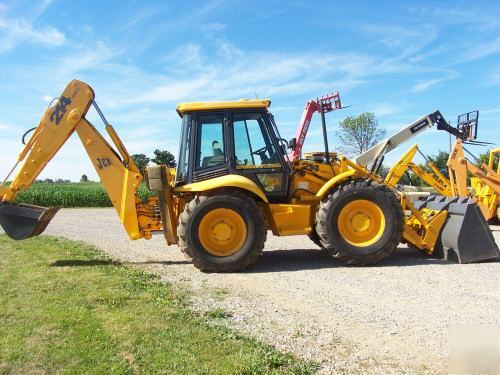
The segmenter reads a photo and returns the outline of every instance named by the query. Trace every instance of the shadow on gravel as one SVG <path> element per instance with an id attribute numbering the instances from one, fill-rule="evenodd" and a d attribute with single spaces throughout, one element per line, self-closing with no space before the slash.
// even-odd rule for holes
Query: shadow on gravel
<path id="1" fill-rule="evenodd" d="M 309 270 L 340 267 L 346 267 L 345 263 L 339 261 L 334 259 L 323 251 L 316 249 L 295 249 L 291 250 L 276 250 L 264 251 L 257 261 L 255 265 L 245 272 L 250 273 L 292 271 Z M 367 267 L 393 267 L 412 266 L 429 265 L 452 266 L 456 263 L 430 257 L 425 254 L 415 250 L 404 247 L 396 249 L 393 254 L 376 265 Z"/>

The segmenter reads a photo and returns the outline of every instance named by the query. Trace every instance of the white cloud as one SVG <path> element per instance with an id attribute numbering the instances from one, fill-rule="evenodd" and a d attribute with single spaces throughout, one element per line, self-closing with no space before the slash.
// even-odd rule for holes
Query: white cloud
<path id="1" fill-rule="evenodd" d="M 10 126 L 4 123 L 0 123 L 0 130 L 5 130 L 10 128 Z"/>
<path id="2" fill-rule="evenodd" d="M 393 115 L 398 113 L 401 112 L 401 107 L 388 103 L 378 103 L 377 105 L 368 109 L 369 112 L 373 112 L 376 116 L 380 117 Z"/>
<path id="3" fill-rule="evenodd" d="M 494 85 L 496 84 L 500 84 L 500 72 L 498 72 L 489 77 L 489 83 Z"/>
<path id="4" fill-rule="evenodd" d="M 213 22 L 211 23 L 210 23 L 200 26 L 201 30 L 202 30 L 206 32 L 219 32 L 225 30 L 227 26 L 224 24 L 217 22 Z"/>
<path id="5" fill-rule="evenodd" d="M 492 108 L 494 109 L 482 110 L 479 112 L 482 114 L 487 114 L 496 113 L 500 113 L 500 108 Z"/>
<path id="6" fill-rule="evenodd" d="M 412 87 L 412 92 L 422 92 L 428 90 L 429 88 L 441 83 L 455 78 L 459 75 L 456 71 L 450 70 L 446 70 L 444 76 L 425 80 L 418 80 L 416 84 Z"/>
<path id="7" fill-rule="evenodd" d="M 491 55 L 495 54 L 500 52 L 500 37 L 479 44 L 472 48 L 468 48 L 462 56 L 458 58 L 457 63 L 461 63 L 470 61 L 482 58 Z"/>
<path id="8" fill-rule="evenodd" d="M 178 55 L 177 61 L 169 58 L 169 71 L 176 73 L 169 76 L 158 76 L 151 80 L 152 88 L 144 82 L 135 96 L 123 98 L 123 103 L 162 103 L 189 100 L 224 99 L 246 97 L 254 97 L 256 92 L 261 97 L 282 95 L 289 96 L 315 92 L 349 89 L 365 81 L 368 77 L 409 70 L 410 65 L 389 59 L 357 53 L 335 53 L 313 52 L 284 53 L 257 51 L 243 51 L 231 44 L 225 42 L 219 44 L 215 50 L 224 51 L 211 59 L 205 56 L 201 47 L 191 43 L 179 48 L 173 55 Z M 180 51 L 191 51 L 186 58 Z"/>
<path id="9" fill-rule="evenodd" d="M 32 23 L 22 19 L 7 20 L 6 18 L 0 17 L 0 52 L 5 52 L 15 47 L 19 43 L 26 42 L 38 44 L 46 46 L 58 46 L 64 44 L 66 39 L 64 34 L 57 29 L 51 26 L 34 27 Z"/>

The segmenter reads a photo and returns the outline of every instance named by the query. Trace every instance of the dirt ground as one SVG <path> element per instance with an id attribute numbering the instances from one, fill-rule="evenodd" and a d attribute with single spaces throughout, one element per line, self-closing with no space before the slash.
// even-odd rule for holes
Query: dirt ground
<path id="1" fill-rule="evenodd" d="M 321 373 L 350 372 L 387 373 L 439 373 L 447 370 L 450 332 L 462 326 L 485 326 L 497 329 L 500 325 L 500 261 L 462 265 L 429 258 L 417 251 L 402 246 L 390 257 L 374 267 L 347 267 L 331 258 L 313 244 L 306 236 L 275 237 L 269 232 L 265 250 L 255 266 L 243 273 L 231 274 L 208 274 L 200 272 L 187 262 L 176 246 L 165 247 L 162 235 L 149 240 L 129 241 L 113 209 L 62 209 L 46 230 L 45 235 L 60 236 L 93 244 L 104 250 L 111 256 L 124 262 L 134 264 L 161 275 L 165 281 L 172 281 L 193 291 L 193 307 L 202 311 L 223 308 L 226 318 L 219 324 L 226 324 L 307 359 L 312 359 L 322 363 Z M 498 243 L 500 239 L 500 227 L 491 227 Z"/>

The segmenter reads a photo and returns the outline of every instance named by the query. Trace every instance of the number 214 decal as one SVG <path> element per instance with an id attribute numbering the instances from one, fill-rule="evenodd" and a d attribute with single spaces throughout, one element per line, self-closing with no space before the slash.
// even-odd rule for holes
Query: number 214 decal
<path id="1" fill-rule="evenodd" d="M 50 121 L 56 123 L 56 125 L 60 125 L 59 124 L 67 110 L 67 106 L 71 104 L 71 98 L 66 98 L 68 97 L 61 96 L 58 101 L 53 111 L 50 116 Z"/>

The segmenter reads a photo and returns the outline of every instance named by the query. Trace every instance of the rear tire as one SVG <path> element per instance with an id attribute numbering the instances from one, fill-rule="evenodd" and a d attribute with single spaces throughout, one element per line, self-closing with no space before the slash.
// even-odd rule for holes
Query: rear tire
<path id="1" fill-rule="evenodd" d="M 392 253 L 397 247 L 402 237 L 404 218 L 402 208 L 395 194 L 386 187 L 369 180 L 353 180 L 337 187 L 319 205 L 316 216 L 316 231 L 324 248 L 335 258 L 352 265 L 370 265 L 378 262 Z"/>
<path id="2" fill-rule="evenodd" d="M 321 248 L 323 249 L 324 247 L 321 242 L 321 240 L 315 229 L 313 228 L 311 233 L 308 234 L 309 239 L 316 245 Z"/>
<path id="3" fill-rule="evenodd" d="M 263 249 L 267 234 L 266 222 L 262 210 L 257 204 L 254 199 L 242 192 L 234 190 L 223 190 L 210 195 L 196 195 L 185 207 L 179 219 L 178 233 L 179 239 L 179 247 L 186 257 L 200 270 L 211 272 L 233 272 L 240 271 L 254 264 Z"/>

